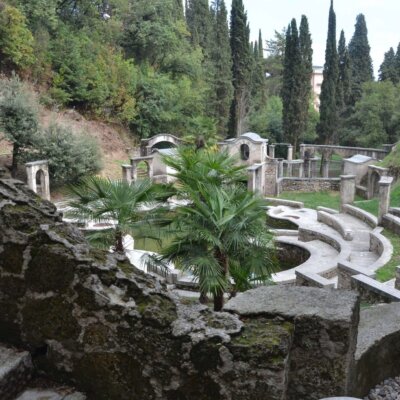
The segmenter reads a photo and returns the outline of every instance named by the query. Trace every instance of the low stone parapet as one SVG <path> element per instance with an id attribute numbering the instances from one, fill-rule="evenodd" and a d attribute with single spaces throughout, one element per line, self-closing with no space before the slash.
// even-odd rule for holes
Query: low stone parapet
<path id="1" fill-rule="evenodd" d="M 278 181 L 278 187 L 279 193 L 287 191 L 312 192 L 329 191 L 340 191 L 340 178 L 280 178 Z"/>
<path id="2" fill-rule="evenodd" d="M 387 264 L 391 259 L 393 255 L 393 247 L 389 239 L 380 233 L 384 230 L 381 226 L 373 230 L 370 234 L 370 251 L 377 253 L 380 257 L 368 268 L 372 271 L 375 271 Z"/>
<path id="3" fill-rule="evenodd" d="M 344 223 L 333 214 L 328 213 L 324 211 L 317 211 L 317 220 L 331 227 L 337 231 L 342 236 L 344 240 L 348 241 L 352 241 L 354 236 L 354 234 L 352 230 L 346 227 Z"/>
<path id="4" fill-rule="evenodd" d="M 378 226 L 378 222 L 377 217 L 376 217 L 370 213 L 359 208 L 348 204 L 344 204 L 342 208 L 343 212 L 353 216 L 359 219 L 367 224 L 373 228 L 375 228 Z"/>
<path id="5" fill-rule="evenodd" d="M 323 211 L 330 214 L 338 214 L 339 212 L 340 211 L 331 208 L 320 206 L 318 206 L 317 209 L 317 211 Z"/>
<path id="6" fill-rule="evenodd" d="M 337 267 L 338 281 L 338 288 L 341 289 L 347 289 L 347 290 L 351 289 L 351 279 L 353 276 L 362 274 L 367 276 L 371 278 L 375 278 L 375 272 L 368 271 L 364 268 L 353 265 L 348 262 L 343 261 L 338 263 Z"/>
<path id="7" fill-rule="evenodd" d="M 330 281 L 327 279 L 315 273 L 311 273 L 305 272 L 295 271 L 296 277 L 296 286 L 316 287 L 319 288 L 332 288 L 332 290 L 335 286 L 335 283 Z"/>
<path id="8" fill-rule="evenodd" d="M 389 214 L 396 215 L 394 216 L 400 217 L 400 208 L 398 207 L 390 207 L 389 210 Z"/>
<path id="9" fill-rule="evenodd" d="M 400 302 L 400 291 L 396 289 L 392 288 L 369 277 L 363 274 L 351 276 L 351 289 L 356 290 L 360 295 L 362 300 L 367 302 L 371 304 L 378 303 L 383 303 Z"/>

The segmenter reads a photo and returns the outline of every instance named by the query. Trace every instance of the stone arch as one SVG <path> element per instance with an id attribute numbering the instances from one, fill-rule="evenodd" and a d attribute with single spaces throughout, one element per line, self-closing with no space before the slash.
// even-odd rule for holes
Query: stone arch
<path id="1" fill-rule="evenodd" d="M 26 168 L 28 184 L 29 188 L 39 195 L 41 197 L 47 200 L 50 200 L 50 189 L 49 174 L 48 163 L 47 159 L 42 161 L 31 162 L 25 164 Z"/>
<path id="2" fill-rule="evenodd" d="M 154 149 L 161 149 L 177 147 L 185 142 L 181 139 L 171 134 L 159 134 L 147 139 L 143 139 L 141 142 L 141 156 L 150 156 Z"/>
<path id="3" fill-rule="evenodd" d="M 371 199 L 375 197 L 378 197 L 379 193 L 379 182 L 383 176 L 388 176 L 388 169 L 386 168 L 379 167 L 374 165 L 370 165 L 368 168 L 368 177 L 367 198 Z"/>
<path id="4" fill-rule="evenodd" d="M 46 189 L 45 180 L 45 174 L 43 170 L 41 169 L 39 169 L 36 173 L 35 179 L 36 187 L 36 192 L 39 196 L 43 197 L 43 193 L 44 194 Z"/>

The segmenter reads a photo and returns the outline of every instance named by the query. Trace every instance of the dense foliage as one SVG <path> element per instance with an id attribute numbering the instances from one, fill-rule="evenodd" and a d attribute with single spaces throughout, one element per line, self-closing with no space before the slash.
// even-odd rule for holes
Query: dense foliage
<path id="1" fill-rule="evenodd" d="M 53 185 L 60 185 L 70 182 L 74 182 L 86 175 L 98 172 L 101 168 L 101 156 L 98 144 L 95 140 L 84 134 L 75 133 L 69 128 L 52 123 L 47 129 L 40 126 L 38 117 L 39 111 L 38 101 L 33 90 L 14 75 L 11 79 L 4 78 L 0 80 L 0 126 L 6 139 L 13 144 L 11 173 L 14 178 L 17 174 L 20 161 L 32 161 L 42 159 L 49 160 L 50 173 Z"/>

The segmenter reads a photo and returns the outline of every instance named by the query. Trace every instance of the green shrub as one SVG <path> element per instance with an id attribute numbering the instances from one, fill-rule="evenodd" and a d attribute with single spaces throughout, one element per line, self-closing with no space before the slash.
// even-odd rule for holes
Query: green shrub
<path id="1" fill-rule="evenodd" d="M 52 186 L 58 186 L 69 183 L 75 183 L 84 176 L 97 173 L 102 168 L 102 158 L 97 141 L 93 138 L 82 133 L 78 134 L 74 134 L 70 128 L 52 122 L 50 126 L 42 131 L 38 144 L 34 149 L 29 149 L 24 155 L 25 160 L 30 161 L 41 159 L 45 159 L 49 160 L 49 166 Z"/>

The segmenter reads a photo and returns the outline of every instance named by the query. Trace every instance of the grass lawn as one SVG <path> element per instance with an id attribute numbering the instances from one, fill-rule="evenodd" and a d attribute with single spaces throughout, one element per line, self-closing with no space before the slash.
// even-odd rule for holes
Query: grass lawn
<path id="1" fill-rule="evenodd" d="M 316 209 L 318 206 L 322 206 L 327 207 L 338 210 L 340 205 L 340 192 L 334 192 L 326 191 L 324 192 L 303 193 L 301 192 L 285 192 L 280 195 L 279 198 L 290 200 L 303 202 L 306 208 Z"/>

